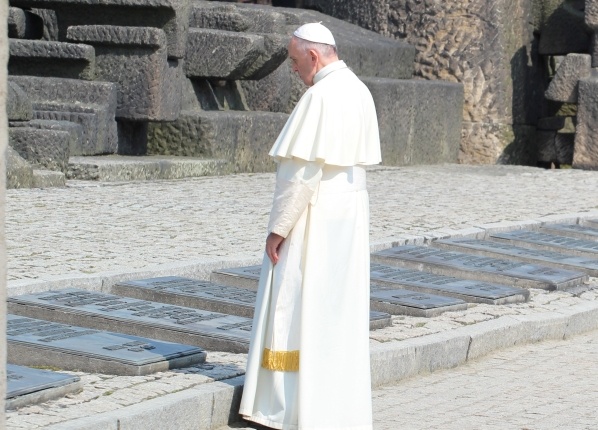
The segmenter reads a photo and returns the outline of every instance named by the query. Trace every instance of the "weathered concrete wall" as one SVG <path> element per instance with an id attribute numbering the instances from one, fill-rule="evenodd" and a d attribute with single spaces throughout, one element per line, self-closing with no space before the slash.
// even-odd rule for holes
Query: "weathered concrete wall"
<path id="1" fill-rule="evenodd" d="M 544 66 L 539 60 L 534 33 L 533 0 L 465 0 L 454 2 L 435 0 L 374 0 L 366 2 L 359 0 L 307 0 L 306 5 L 390 37 L 401 38 L 416 47 L 415 76 L 427 79 L 439 79 L 462 83 L 464 87 L 463 127 L 459 160 L 465 163 L 533 163 L 535 154 L 534 145 L 534 130 L 543 102 L 544 80 Z"/>
<path id="2" fill-rule="evenodd" d="M 0 429 L 5 429 L 5 402 L 7 387 L 6 358 L 6 298 L 7 294 L 6 285 L 6 250 L 4 229 L 6 177 L 5 157 L 8 141 L 8 124 L 6 112 L 7 92 L 8 37 L 8 2 L 1 2 L 0 5 Z"/>

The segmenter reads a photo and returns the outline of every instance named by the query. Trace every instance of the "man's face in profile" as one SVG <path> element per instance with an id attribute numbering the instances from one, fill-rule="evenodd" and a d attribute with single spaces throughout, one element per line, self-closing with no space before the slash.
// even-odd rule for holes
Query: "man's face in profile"
<path id="1" fill-rule="evenodd" d="M 306 86 L 313 86 L 313 79 L 316 73 L 316 68 L 318 60 L 317 54 L 312 50 L 307 51 L 299 47 L 298 44 L 297 38 L 293 37 L 290 42 L 288 48 L 288 54 L 291 61 L 292 70 L 297 73 Z"/>

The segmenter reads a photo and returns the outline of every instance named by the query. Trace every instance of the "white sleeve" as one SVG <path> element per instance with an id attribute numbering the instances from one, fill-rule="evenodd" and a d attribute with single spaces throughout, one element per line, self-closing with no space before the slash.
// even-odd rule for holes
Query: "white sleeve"
<path id="1" fill-rule="evenodd" d="M 307 161 L 296 158 L 282 158 L 279 164 L 273 203 L 268 226 L 268 231 L 279 235 L 286 238 L 293 227 L 306 208 L 318 188 L 319 183 L 322 176 L 322 170 L 323 164 L 319 162 Z"/>

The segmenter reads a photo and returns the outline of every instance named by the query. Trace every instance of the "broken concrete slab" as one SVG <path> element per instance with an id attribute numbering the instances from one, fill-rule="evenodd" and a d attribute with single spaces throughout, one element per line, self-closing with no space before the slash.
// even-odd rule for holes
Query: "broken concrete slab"
<path id="1" fill-rule="evenodd" d="M 546 99 L 562 102 L 573 103 L 577 103 L 578 97 L 578 81 L 589 76 L 591 71 L 591 59 L 590 55 L 584 54 L 568 54 L 561 63 L 556 72 L 545 93 Z"/>
<path id="2" fill-rule="evenodd" d="M 145 0 L 108 0 L 99 2 L 95 0 L 14 0 L 11 5 L 21 7 L 51 9 L 56 13 L 58 26 L 58 39 L 66 40 L 69 27 L 83 25 L 101 25 L 151 27 L 163 30 L 166 36 L 168 57 L 177 59 L 184 58 L 186 45 L 186 40 L 191 2 L 183 0 L 153 0 L 149 2 Z"/>
<path id="3" fill-rule="evenodd" d="M 590 170 L 598 170 L 598 146 L 595 142 L 595 137 L 598 136 L 598 75 L 594 72 L 591 76 L 584 78 L 579 81 L 578 120 L 576 130 L 574 151 L 573 152 L 573 167 Z"/>
<path id="4" fill-rule="evenodd" d="M 88 45 L 53 41 L 31 40 L 9 39 L 9 55 L 8 70 L 10 75 L 28 75 L 89 80 L 93 80 L 95 76 L 95 52 L 93 47 Z"/>
<path id="5" fill-rule="evenodd" d="M 285 114 L 265 112 L 246 112 L 224 111 L 201 112 L 183 111 L 179 119 L 172 122 L 150 123 L 148 134 L 148 154 L 164 154 L 201 157 L 208 157 L 227 160 L 231 163 L 233 171 L 258 172 L 271 171 L 275 170 L 275 165 L 268 153 L 272 145 L 289 116 Z"/>
<path id="6" fill-rule="evenodd" d="M 111 153 L 116 152 L 117 143 L 116 124 L 114 117 L 117 103 L 117 85 L 109 82 L 92 82 L 73 79 L 50 78 L 27 76 L 10 76 L 9 81 L 18 85 L 27 95 L 31 101 L 34 112 L 33 117 L 40 120 L 67 121 L 79 124 L 82 128 L 82 134 L 81 145 L 77 148 L 71 148 L 71 155 L 87 155 Z"/>
<path id="7" fill-rule="evenodd" d="M 47 169 L 65 172 L 68 163 L 69 151 L 71 136 L 69 132 L 58 130 L 39 129 L 28 127 L 11 127 L 9 130 L 9 144 L 14 149 L 26 160 L 33 166 L 41 167 Z"/>
<path id="8" fill-rule="evenodd" d="M 33 115 L 33 109 L 31 101 L 27 95 L 20 86 L 13 82 L 9 81 L 7 83 L 7 89 L 6 112 L 8 121 L 29 121 Z"/>
<path id="9" fill-rule="evenodd" d="M 124 27 L 108 25 L 86 25 L 69 27 L 66 37 L 72 41 L 87 43 L 94 46 L 96 51 L 96 79 L 117 83 L 119 92 L 116 114 L 117 118 L 140 121 L 174 121 L 180 113 L 182 80 L 182 61 L 167 59 L 166 36 L 162 30 L 149 27 Z"/>
<path id="10" fill-rule="evenodd" d="M 34 183 L 32 166 L 12 148 L 7 145 L 6 150 L 6 189 L 31 188 Z"/>

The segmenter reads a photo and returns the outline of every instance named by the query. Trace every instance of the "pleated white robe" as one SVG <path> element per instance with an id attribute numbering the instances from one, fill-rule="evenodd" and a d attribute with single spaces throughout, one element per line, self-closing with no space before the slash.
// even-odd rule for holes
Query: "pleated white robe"
<path id="1" fill-rule="evenodd" d="M 288 134 L 305 135 L 293 121 L 317 127 L 324 136 L 327 128 L 306 118 L 310 112 L 309 108 L 301 115 L 303 97 L 271 152 L 279 162 L 273 207 L 268 230 L 286 237 L 279 251 L 279 261 L 274 267 L 266 255 L 263 262 L 240 413 L 244 418 L 276 429 L 293 430 L 372 430 L 369 342 L 369 206 L 364 165 L 380 162 L 376 118 L 369 92 L 358 87 L 351 104 L 341 97 L 332 99 L 342 104 L 358 134 L 355 142 L 346 145 L 353 157 L 342 152 L 342 145 L 332 142 L 325 148 L 320 141 L 319 156 L 307 156 L 304 146 L 310 139 L 285 139 Z M 328 90 L 349 92 L 337 83 L 354 83 L 351 73 L 341 61 L 320 71 L 315 84 L 305 95 L 310 105 Z M 373 120 L 376 132 L 372 139 L 368 140 L 358 133 L 373 125 Z M 348 71 L 350 75 L 338 75 L 339 79 L 332 81 L 336 71 Z M 323 108 L 320 116 L 326 117 L 326 104 L 318 102 Z M 268 361 L 268 356 L 282 360 Z M 285 358 L 298 358 L 298 364 L 293 361 Z M 319 85 L 320 92 L 311 91 Z"/>

